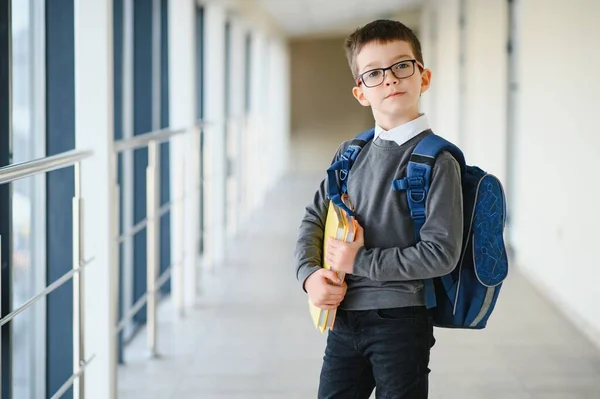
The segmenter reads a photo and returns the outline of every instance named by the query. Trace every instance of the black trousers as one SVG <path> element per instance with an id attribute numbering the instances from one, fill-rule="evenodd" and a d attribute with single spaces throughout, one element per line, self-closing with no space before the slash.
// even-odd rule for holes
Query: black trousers
<path id="1" fill-rule="evenodd" d="M 435 344 L 432 321 L 425 307 L 407 307 L 401 308 L 355 311 L 338 310 L 334 328 L 328 335 L 326 349 L 320 379 L 318 399 L 368 399 L 376 386 L 376 399 L 426 399 L 428 395 L 428 384 L 430 349 Z"/>

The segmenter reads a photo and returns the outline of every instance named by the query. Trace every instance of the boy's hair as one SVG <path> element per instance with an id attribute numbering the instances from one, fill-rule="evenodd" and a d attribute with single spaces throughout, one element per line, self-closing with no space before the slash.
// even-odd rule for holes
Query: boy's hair
<path id="1" fill-rule="evenodd" d="M 424 65 L 420 42 L 412 30 L 405 25 L 398 21 L 388 20 L 375 20 L 362 27 L 359 28 L 346 38 L 344 46 L 347 59 L 353 75 L 356 80 L 358 77 L 358 68 L 356 64 L 356 57 L 365 45 L 371 42 L 376 41 L 382 44 L 397 40 L 404 41 L 410 45 L 417 60 Z"/>

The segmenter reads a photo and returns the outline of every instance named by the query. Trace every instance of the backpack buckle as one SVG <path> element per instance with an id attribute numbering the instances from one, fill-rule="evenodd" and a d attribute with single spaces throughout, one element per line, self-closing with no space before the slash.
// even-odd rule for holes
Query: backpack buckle
<path id="1" fill-rule="evenodd" d="M 420 189 L 424 188 L 425 184 L 425 182 L 422 176 L 411 176 L 413 177 L 408 177 L 406 178 L 407 184 L 409 189 L 420 188 Z"/>
<path id="2" fill-rule="evenodd" d="M 413 176 L 411 177 L 406 177 L 401 179 L 393 180 L 392 183 L 392 189 L 395 191 L 401 191 L 408 190 L 410 196 L 410 191 L 419 191 L 424 197 L 424 192 L 425 182 L 423 176 Z"/>
<path id="3" fill-rule="evenodd" d="M 361 147 L 353 145 L 350 145 L 346 150 L 342 156 L 343 159 L 353 162 L 356 158 L 358 154 L 361 149 Z"/>
<path id="4" fill-rule="evenodd" d="M 416 210 L 411 210 L 410 214 L 412 220 L 420 219 L 424 219 L 426 217 L 426 213 L 424 209 L 414 209 Z"/>
<path id="5" fill-rule="evenodd" d="M 411 201 L 418 203 L 423 202 L 425 198 L 425 190 L 420 188 L 418 189 L 409 189 L 408 191 L 408 195 Z"/>
<path id="6" fill-rule="evenodd" d="M 354 161 L 362 147 L 351 145 L 346 150 L 341 156 L 341 168 L 339 172 L 339 177 L 341 181 L 345 180 L 348 176 L 350 167 Z"/>

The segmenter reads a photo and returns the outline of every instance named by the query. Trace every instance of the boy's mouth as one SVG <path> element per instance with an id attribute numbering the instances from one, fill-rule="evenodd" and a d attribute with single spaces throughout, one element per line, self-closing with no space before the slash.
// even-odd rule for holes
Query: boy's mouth
<path id="1" fill-rule="evenodd" d="M 399 97 L 405 95 L 403 94 L 407 94 L 404 92 L 395 92 L 388 94 L 385 98 L 385 99 L 390 98 Z"/>

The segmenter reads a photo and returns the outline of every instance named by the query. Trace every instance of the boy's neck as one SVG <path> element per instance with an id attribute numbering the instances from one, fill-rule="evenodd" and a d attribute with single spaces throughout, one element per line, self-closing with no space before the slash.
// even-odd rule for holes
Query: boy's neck
<path id="1" fill-rule="evenodd" d="M 385 117 L 375 118 L 377 125 L 386 131 L 388 131 L 392 129 L 412 121 L 416 119 L 421 115 L 418 110 L 417 111 L 409 113 L 411 114 L 400 115 L 393 117 Z"/>

